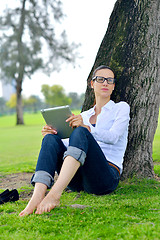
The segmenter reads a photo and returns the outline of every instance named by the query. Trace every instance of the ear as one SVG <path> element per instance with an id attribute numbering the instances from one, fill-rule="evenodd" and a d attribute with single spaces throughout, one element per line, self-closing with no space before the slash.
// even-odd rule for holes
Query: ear
<path id="1" fill-rule="evenodd" d="M 91 79 L 91 87 L 93 90 L 94 86 L 94 83 Z"/>

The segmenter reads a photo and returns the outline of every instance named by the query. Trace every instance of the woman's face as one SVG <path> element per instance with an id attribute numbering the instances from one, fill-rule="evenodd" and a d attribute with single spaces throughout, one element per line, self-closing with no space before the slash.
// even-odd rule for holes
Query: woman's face
<path id="1" fill-rule="evenodd" d="M 94 82 L 92 79 L 91 84 L 91 86 L 94 90 L 95 94 L 95 98 L 96 97 L 111 98 L 110 97 L 115 87 L 115 83 L 109 84 L 108 84 L 106 80 L 102 83 L 97 82 L 96 79 Z M 97 76 L 107 78 L 114 78 L 114 75 L 112 71 L 108 69 L 101 69 L 96 72 L 95 77 Z"/>

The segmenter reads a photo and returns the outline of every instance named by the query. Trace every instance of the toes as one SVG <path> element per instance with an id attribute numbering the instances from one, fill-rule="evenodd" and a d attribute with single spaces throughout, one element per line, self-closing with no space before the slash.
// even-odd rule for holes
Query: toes
<path id="1" fill-rule="evenodd" d="M 36 211 L 35 214 L 41 214 L 46 212 L 50 212 L 52 209 L 52 207 L 48 206 L 39 206 Z"/>
<path id="2" fill-rule="evenodd" d="M 23 216 L 24 214 L 23 210 L 20 214 L 19 212 L 19 216 Z"/>
<path id="3" fill-rule="evenodd" d="M 43 211 L 45 210 L 39 209 L 34 213 L 39 215 L 45 212 Z"/>
<path id="4" fill-rule="evenodd" d="M 21 212 L 20 212 L 19 216 L 26 216 L 33 213 L 33 210 L 31 209 L 25 209 Z"/>
<path id="5" fill-rule="evenodd" d="M 19 215 L 20 217 L 25 216 L 30 214 L 25 211 L 22 211 Z"/>
<path id="6" fill-rule="evenodd" d="M 43 212 L 41 207 L 37 207 L 37 209 L 35 213 L 36 214 L 42 214 L 42 212 Z"/>

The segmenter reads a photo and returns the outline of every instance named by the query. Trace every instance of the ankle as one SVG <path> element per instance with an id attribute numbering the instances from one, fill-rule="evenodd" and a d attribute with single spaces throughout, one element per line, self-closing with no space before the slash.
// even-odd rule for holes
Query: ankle
<path id="1" fill-rule="evenodd" d="M 60 196 L 61 198 L 62 193 L 58 191 L 58 193 L 55 189 L 51 189 L 49 193 L 47 193 L 51 196 L 50 197 L 57 201 L 60 201 Z"/>

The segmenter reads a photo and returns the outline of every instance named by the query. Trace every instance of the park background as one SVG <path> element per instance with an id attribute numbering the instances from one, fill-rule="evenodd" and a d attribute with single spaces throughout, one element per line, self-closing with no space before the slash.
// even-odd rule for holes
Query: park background
<path id="1" fill-rule="evenodd" d="M 59 84 L 65 89 L 66 93 L 73 92 L 77 92 L 79 95 L 85 92 L 87 84 L 87 78 L 96 56 L 98 49 L 106 30 L 112 10 L 116 1 L 107 1 L 103 0 L 97 1 L 86 0 L 78 1 L 67 0 L 63 2 L 63 11 L 66 16 L 64 18 L 57 26 L 59 29 L 59 27 L 66 30 L 69 42 L 74 42 L 81 45 L 77 50 L 79 53 L 79 57 L 74 65 L 70 64 L 63 64 L 60 72 L 53 72 L 50 78 L 45 75 L 45 74 L 40 71 L 34 74 L 31 80 L 26 78 L 23 84 L 23 95 L 27 97 L 31 95 L 37 95 L 43 98 L 41 91 L 41 85 L 44 84 L 50 84 L 48 85 Z M 4 0 L 1 4 L 0 8 L 1 12 L 6 5 Z M 16 0 L 10 1 L 10 7 L 15 5 Z M 1 83 L 0 85 L 0 98 L 2 95 Z M 32 88 L 30 87 L 32 84 Z"/>
<path id="2" fill-rule="evenodd" d="M 159 239 L 160 228 L 159 219 L 160 203 L 159 205 L 160 185 L 159 181 L 160 173 L 160 123 L 158 126 L 154 140 L 153 147 L 154 170 L 156 174 L 155 179 L 140 179 L 134 178 L 121 182 L 115 193 L 105 196 L 96 196 L 83 193 L 78 194 L 65 192 L 62 197 L 62 202 L 60 207 L 55 209 L 51 213 L 47 213 L 42 216 L 29 216 L 23 219 L 18 218 L 18 214 L 25 206 L 33 189 L 29 184 L 29 180 L 20 187 L 22 179 L 17 178 L 19 173 L 23 175 L 27 174 L 31 175 L 34 171 L 42 138 L 41 133 L 41 128 L 45 124 L 39 112 L 35 113 L 30 113 L 26 112 L 24 115 L 25 126 L 16 126 L 15 114 L 0 117 L 0 180 L 1 192 L 4 190 L 5 182 L 9 178 L 11 182 L 7 184 L 9 188 L 14 181 L 14 188 L 19 180 L 19 185 L 18 190 L 20 194 L 20 201 L 13 203 L 9 203 L 0 206 L 0 239 L 49 239 L 53 238 L 60 239 Z M 86 79 L 95 58 L 93 58 L 83 78 L 86 85 Z M 92 34 L 94 35 L 98 32 L 99 26 L 95 25 Z M 91 12 L 90 20 L 93 17 L 102 18 Z M 94 53 L 94 57 L 101 41 L 101 38 Z M 100 15 L 106 19 L 102 10 Z M 72 67 L 64 67 L 68 70 Z M 103 30 L 106 31 L 106 24 Z"/>

